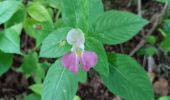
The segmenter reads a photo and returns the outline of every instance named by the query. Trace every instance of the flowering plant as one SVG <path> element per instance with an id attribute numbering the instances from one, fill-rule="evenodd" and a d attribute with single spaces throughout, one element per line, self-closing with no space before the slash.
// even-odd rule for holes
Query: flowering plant
<path id="1" fill-rule="evenodd" d="M 103 44 L 113 45 L 120 44 L 127 41 L 137 34 L 143 27 L 143 26 L 147 24 L 146 20 L 136 15 L 126 12 L 112 10 L 104 13 L 102 2 L 101 0 L 61 0 L 59 4 L 62 16 L 63 25 L 49 35 L 45 39 L 42 44 L 40 55 L 42 57 L 55 58 L 59 58 L 50 68 L 48 72 L 43 85 L 43 89 L 42 100 L 46 100 L 50 98 L 50 100 L 72 100 L 75 95 L 78 86 L 78 82 L 82 83 L 86 82 L 87 76 L 87 72 L 92 68 L 100 75 L 103 82 L 107 87 L 110 91 L 128 100 L 153 100 L 154 97 L 150 82 L 145 72 L 135 60 L 130 57 L 126 55 L 114 53 L 107 53 L 104 48 Z"/>
<path id="2" fill-rule="evenodd" d="M 28 77 L 33 76 L 33 80 L 37 84 L 29 87 L 29 88 L 41 97 L 42 100 L 72 100 L 76 95 L 78 87 L 78 83 L 83 84 L 87 82 L 88 72 L 92 70 L 99 76 L 103 83 L 108 89 L 110 91 L 126 100 L 154 100 L 154 97 L 151 83 L 144 69 L 134 59 L 127 55 L 114 52 L 109 52 L 105 50 L 104 45 L 117 45 L 126 42 L 135 36 L 148 22 L 148 21 L 134 14 L 128 12 L 115 10 L 105 11 L 101 0 L 0 0 L 0 22 L 4 27 L 2 31 L 0 29 L 0 75 L 1 75 L 8 70 L 12 64 L 13 53 L 23 56 L 23 61 L 20 67 L 17 71 L 24 73 Z M 29 52 L 27 45 L 25 47 L 21 47 L 27 50 L 20 52 L 20 34 L 24 31 L 29 36 L 35 39 L 35 48 Z M 48 70 L 47 75 L 45 73 L 46 68 L 43 67 L 44 63 L 40 63 L 38 57 L 47 58 L 55 58 L 55 61 Z M 24 41 L 29 42 L 27 36 Z M 35 53 L 39 51 L 39 55 Z M 43 80 L 43 86 L 41 83 Z"/>

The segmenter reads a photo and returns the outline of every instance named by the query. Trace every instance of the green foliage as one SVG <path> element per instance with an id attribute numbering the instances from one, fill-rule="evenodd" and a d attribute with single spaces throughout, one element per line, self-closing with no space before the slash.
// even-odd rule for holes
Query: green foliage
<path id="1" fill-rule="evenodd" d="M 158 99 L 160 100 L 170 100 L 170 96 L 163 96 Z"/>
<path id="2" fill-rule="evenodd" d="M 35 93 L 41 96 L 43 85 L 41 84 L 34 84 L 30 86 L 29 89 L 30 89 Z"/>
<path id="3" fill-rule="evenodd" d="M 166 52 L 170 52 L 170 34 L 168 35 L 167 35 L 163 41 L 161 43 L 161 48 Z"/>
<path id="4" fill-rule="evenodd" d="M 50 68 L 48 71 L 47 75 L 44 82 L 43 87 L 42 100 L 72 100 L 74 97 L 77 90 L 78 83 L 75 77 L 75 75 L 62 66 L 61 61 L 59 60 L 57 60 Z"/>
<path id="5" fill-rule="evenodd" d="M 65 23 L 70 26 L 74 27 L 78 27 L 85 31 L 86 32 L 88 28 L 87 24 L 88 10 L 89 3 L 87 2 L 90 0 L 61 0 L 61 4 L 62 18 Z"/>
<path id="6" fill-rule="evenodd" d="M 170 19 L 165 19 L 163 25 L 163 29 L 167 36 L 168 33 L 169 35 L 170 33 Z"/>
<path id="7" fill-rule="evenodd" d="M 86 72 L 80 68 L 78 74 L 75 76 L 77 76 L 77 80 L 82 83 L 85 83 L 87 80 L 87 72 Z"/>
<path id="8" fill-rule="evenodd" d="M 40 54 L 41 57 L 54 58 L 59 57 L 70 51 L 70 47 L 71 49 L 70 44 L 69 46 L 66 42 L 66 36 L 68 32 L 71 28 L 67 27 L 66 28 L 62 28 L 58 29 L 53 32 L 43 41 L 41 49 Z"/>
<path id="9" fill-rule="evenodd" d="M 4 74 L 4 73 L 8 71 L 12 64 L 12 54 L 7 54 L 0 51 L 0 76 Z"/>
<path id="10" fill-rule="evenodd" d="M 154 45 L 155 44 L 157 40 L 156 36 L 150 35 L 145 38 L 148 43 L 152 45 Z"/>
<path id="11" fill-rule="evenodd" d="M 25 55 L 24 54 L 24 59 L 22 65 L 20 67 L 22 71 L 25 75 L 29 76 L 33 75 L 34 77 L 34 81 L 37 83 L 41 83 L 43 78 L 44 78 L 44 73 L 45 73 L 41 66 L 41 65 L 38 60 L 38 56 L 36 52 L 31 52 L 29 53 Z"/>
<path id="12" fill-rule="evenodd" d="M 126 100 L 154 100 L 153 91 L 151 87 L 152 87 L 151 83 L 147 75 L 140 65 L 133 59 L 130 57 L 126 55 L 118 54 L 108 54 L 108 56 L 110 64 L 110 72 L 108 76 L 107 77 L 103 76 L 102 77 L 103 80 L 105 85 L 106 85 L 111 92 L 115 93 L 115 94 L 120 96 Z"/>
<path id="13" fill-rule="evenodd" d="M 49 14 L 46 8 L 38 2 L 34 3 L 36 2 L 32 3 L 31 2 L 28 6 L 27 11 L 30 16 L 35 20 L 41 22 L 47 21 L 52 22 L 51 16 Z"/>
<path id="14" fill-rule="evenodd" d="M 157 49 L 154 47 L 145 47 L 141 49 L 140 49 L 138 53 L 138 55 L 144 55 L 149 56 L 153 56 L 157 53 Z"/>
<path id="15" fill-rule="evenodd" d="M 0 50 L 1 50 L 6 53 L 13 53 L 20 54 L 20 41 L 19 34 L 15 31 L 12 29 L 7 29 L 1 32 L 0 30 Z"/>
<path id="16" fill-rule="evenodd" d="M 99 16 L 94 23 L 93 27 L 94 31 L 95 34 L 93 34 L 95 38 L 100 40 L 102 43 L 107 44 L 119 44 L 127 41 L 137 34 L 143 27 L 143 26 L 147 24 L 147 21 L 138 16 L 127 12 L 117 11 L 108 11 Z"/>
<path id="17" fill-rule="evenodd" d="M 106 53 L 103 46 L 100 41 L 97 40 L 93 38 L 87 38 L 85 46 L 87 50 L 92 51 L 93 51 L 97 54 L 98 58 L 98 60 L 97 64 L 94 68 L 97 72 L 105 76 L 107 76 L 109 73 L 109 65 Z"/>
<path id="18" fill-rule="evenodd" d="M 20 0 L 5 0 L 1 2 L 0 3 L 0 24 L 1 24 L 9 20 L 16 11 L 20 3 Z"/>
<path id="19" fill-rule="evenodd" d="M 33 94 L 29 94 L 29 95 L 24 97 L 24 100 L 41 100 L 41 96 L 40 96 L 36 94 L 32 93 Z"/>

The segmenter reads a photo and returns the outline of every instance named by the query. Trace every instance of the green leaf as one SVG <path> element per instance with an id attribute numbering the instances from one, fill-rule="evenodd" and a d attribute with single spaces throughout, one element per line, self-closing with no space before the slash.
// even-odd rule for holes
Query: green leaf
<path id="1" fill-rule="evenodd" d="M 24 7 L 21 7 L 17 10 L 19 11 L 16 11 L 13 15 L 5 24 L 5 28 L 8 28 L 17 24 L 19 24 L 23 22 L 26 14 L 25 11 Z"/>
<path id="2" fill-rule="evenodd" d="M 28 6 L 27 11 L 30 16 L 37 21 L 42 22 L 47 21 L 52 22 L 52 20 L 50 16 L 50 15 L 47 10 L 44 6 L 37 2 L 33 2 L 35 3 L 30 3 Z"/>
<path id="3" fill-rule="evenodd" d="M 76 76 L 64 67 L 62 65 L 60 60 L 57 61 L 52 65 L 48 71 L 47 75 L 43 84 L 43 87 L 42 100 L 73 100 L 74 97 L 77 90 L 78 84 L 77 79 L 76 81 Z"/>
<path id="4" fill-rule="evenodd" d="M 166 35 L 170 34 L 170 19 L 165 19 L 163 25 L 163 30 L 166 34 Z"/>
<path id="5" fill-rule="evenodd" d="M 84 83 L 87 81 L 87 71 L 86 73 L 83 69 L 79 68 L 78 74 L 76 75 L 79 82 Z"/>
<path id="6" fill-rule="evenodd" d="M 60 8 L 60 7 L 61 3 L 60 5 L 61 1 L 62 0 L 47 0 L 47 3 L 52 7 L 56 8 Z"/>
<path id="7" fill-rule="evenodd" d="M 129 40 L 139 32 L 143 27 L 143 26 L 147 24 L 147 21 L 138 16 L 127 12 L 117 11 L 108 11 L 99 16 L 94 23 L 93 27 L 94 31 L 95 34 L 93 34 L 95 38 L 99 39 L 102 43 L 107 44 L 119 44 L 125 42 Z"/>
<path id="8" fill-rule="evenodd" d="M 170 52 L 170 44 L 169 46 L 170 40 L 170 34 L 168 35 L 167 35 L 163 41 L 161 43 L 161 48 L 166 52 Z"/>
<path id="9" fill-rule="evenodd" d="M 5 0 L 1 2 L 0 3 L 0 24 L 1 24 L 9 20 L 15 12 L 16 11 L 18 6 L 19 6 L 20 2 L 20 0 Z"/>
<path id="10" fill-rule="evenodd" d="M 30 86 L 29 89 L 30 89 L 35 93 L 41 96 L 43 85 L 44 84 L 34 84 Z"/>
<path id="11" fill-rule="evenodd" d="M 41 96 L 40 96 L 36 94 L 32 93 L 33 94 L 29 94 L 29 95 L 24 97 L 24 100 L 41 100 Z"/>
<path id="12" fill-rule="evenodd" d="M 39 47 L 42 42 L 49 34 L 50 33 L 53 31 L 53 24 L 52 24 L 49 22 L 38 22 L 34 20 L 28 18 L 28 19 L 25 20 L 24 25 L 24 29 L 28 35 L 36 39 L 36 47 Z"/>
<path id="13" fill-rule="evenodd" d="M 12 54 L 7 54 L 0 51 L 0 77 L 2 75 L 9 70 L 9 69 L 12 64 Z"/>
<path id="14" fill-rule="evenodd" d="M 158 99 L 160 100 L 170 100 L 170 96 L 163 96 Z"/>
<path id="15" fill-rule="evenodd" d="M 88 16 L 88 9 L 89 5 L 88 0 L 61 0 L 61 4 L 62 16 L 63 21 L 68 25 L 72 27 L 78 27 L 82 29 L 84 31 L 86 31 L 88 28 L 87 18 Z"/>
<path id="16" fill-rule="evenodd" d="M 43 28 L 39 30 L 37 28 L 36 31 L 35 31 L 37 35 L 36 36 L 36 47 L 40 46 L 40 45 L 43 41 L 53 30 L 53 25 L 51 23 L 47 22 L 43 22 L 36 25 L 39 25 Z M 34 27 L 34 29 L 35 29 L 35 28 Z"/>
<path id="17" fill-rule="evenodd" d="M 88 0 L 89 2 L 89 14 L 88 18 L 89 20 L 89 24 L 93 24 L 92 23 L 96 18 L 97 17 L 103 13 L 104 13 L 104 9 L 103 5 L 102 0 Z"/>
<path id="18" fill-rule="evenodd" d="M 118 54 L 113 54 L 111 52 L 108 56 L 110 64 L 110 73 L 108 77 L 102 76 L 104 83 L 107 87 L 109 90 L 115 94 L 120 96 L 126 100 L 154 100 L 153 89 L 152 90 L 152 85 L 146 73 L 142 67 L 133 59 L 130 57 L 126 55 Z"/>
<path id="19" fill-rule="evenodd" d="M 138 55 L 144 55 L 149 56 L 153 56 L 157 53 L 157 49 L 154 47 L 147 47 L 143 48 L 138 51 Z"/>
<path id="20" fill-rule="evenodd" d="M 41 66 L 39 64 L 38 57 L 37 53 L 33 52 L 31 52 L 25 55 L 24 56 L 23 62 L 21 66 L 20 65 L 21 69 L 22 67 L 23 73 L 28 74 L 32 74 L 33 71 L 37 69 L 38 66 Z"/>
<path id="21" fill-rule="evenodd" d="M 20 54 L 20 38 L 18 33 L 11 29 L 7 29 L 2 32 L 0 32 L 0 50 L 1 50 L 6 53 L 13 53 Z"/>
<path id="22" fill-rule="evenodd" d="M 97 64 L 94 68 L 97 72 L 105 76 L 107 76 L 109 73 L 109 65 L 106 53 L 104 48 L 102 44 L 97 40 L 93 38 L 87 38 L 86 41 L 85 45 L 86 49 L 85 47 L 86 50 L 95 52 L 97 54 L 98 60 Z"/>
<path id="23" fill-rule="evenodd" d="M 66 28 L 62 28 L 58 29 L 53 32 L 43 41 L 42 46 L 40 51 L 40 55 L 41 57 L 54 58 L 59 57 L 66 53 L 70 51 L 71 48 L 70 45 L 67 44 L 66 40 L 66 36 L 68 32 L 71 28 L 67 27 Z"/>

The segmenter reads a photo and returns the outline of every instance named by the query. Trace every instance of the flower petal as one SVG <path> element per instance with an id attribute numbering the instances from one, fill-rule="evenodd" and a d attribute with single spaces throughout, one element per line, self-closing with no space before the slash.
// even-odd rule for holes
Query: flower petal
<path id="1" fill-rule="evenodd" d="M 97 56 L 95 52 L 86 51 L 84 52 L 83 53 L 81 57 L 80 62 L 82 64 L 82 68 L 86 71 L 87 71 L 91 70 L 89 69 L 95 66 L 97 62 Z"/>
<path id="2" fill-rule="evenodd" d="M 63 66 L 65 67 L 71 71 L 76 74 L 78 72 L 78 68 L 79 60 L 76 55 L 72 52 L 72 53 L 67 54 L 63 56 L 61 61 L 62 61 Z"/>
<path id="3" fill-rule="evenodd" d="M 67 37 L 67 42 L 71 45 L 78 46 L 78 47 L 83 44 L 84 44 L 85 41 L 84 34 L 80 29 L 72 29 L 68 32 Z"/>

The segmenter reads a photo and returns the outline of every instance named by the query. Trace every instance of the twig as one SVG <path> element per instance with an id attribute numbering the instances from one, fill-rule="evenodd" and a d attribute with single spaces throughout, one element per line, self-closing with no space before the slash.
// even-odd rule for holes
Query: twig
<path id="1" fill-rule="evenodd" d="M 141 16 L 142 16 L 142 5 L 141 0 L 138 0 L 138 15 Z"/>
<path id="2" fill-rule="evenodd" d="M 157 14 L 153 15 L 153 16 L 150 21 L 152 24 L 153 22 L 153 26 L 152 27 L 148 32 L 146 36 L 148 36 L 152 34 L 157 27 L 162 21 L 163 17 L 165 14 L 168 7 L 168 3 L 167 2 L 162 10 L 163 11 L 159 14 Z M 132 50 L 129 55 L 132 56 L 142 47 L 143 47 L 146 42 L 145 39 L 142 39 L 139 43 L 135 48 L 135 49 Z"/>

